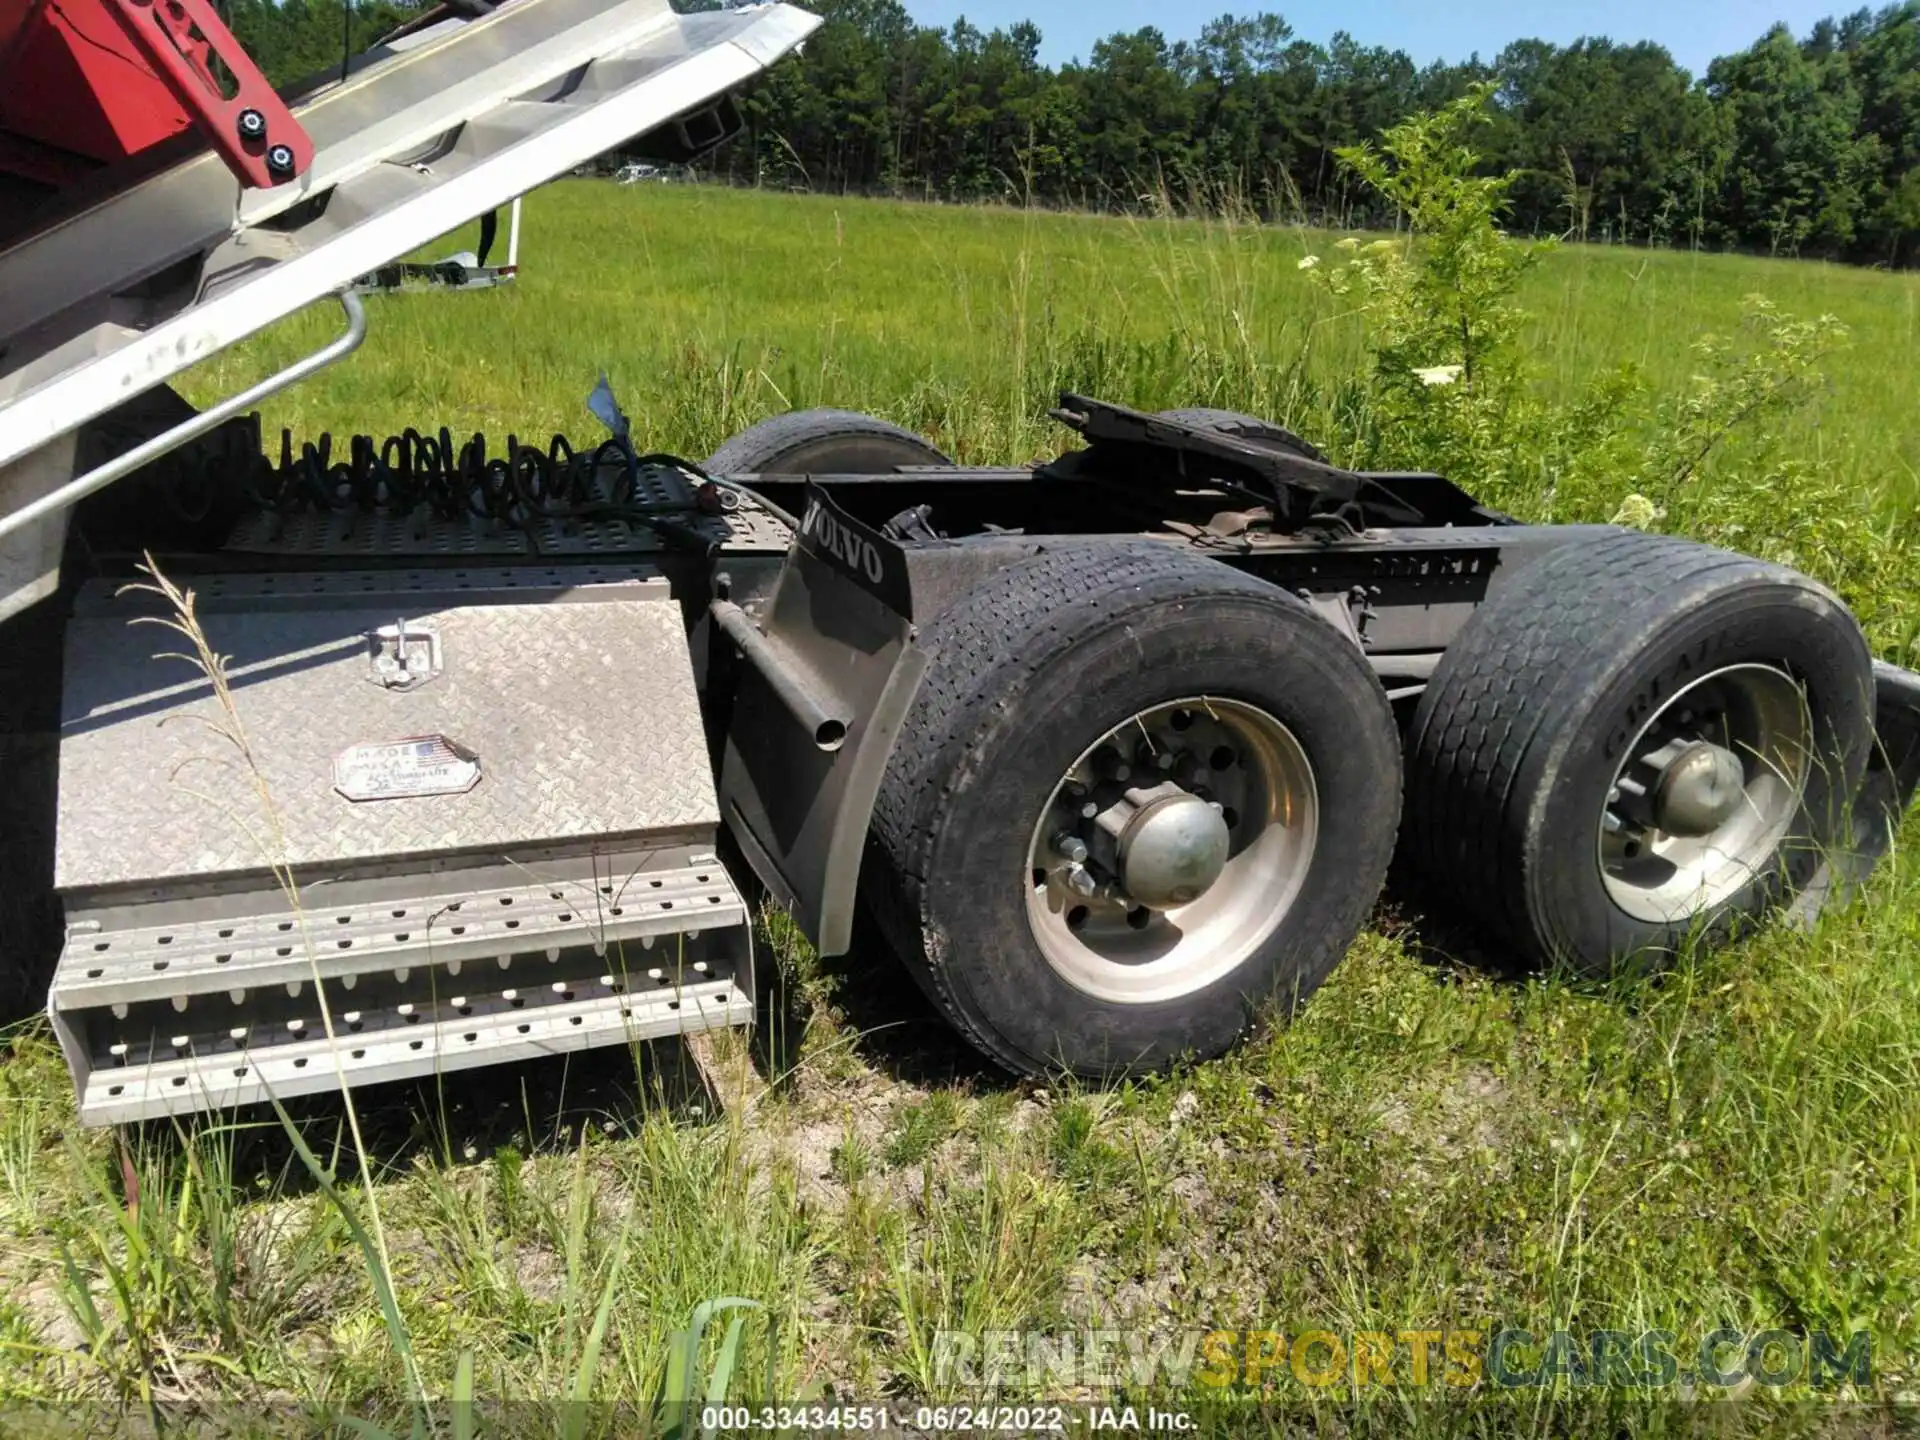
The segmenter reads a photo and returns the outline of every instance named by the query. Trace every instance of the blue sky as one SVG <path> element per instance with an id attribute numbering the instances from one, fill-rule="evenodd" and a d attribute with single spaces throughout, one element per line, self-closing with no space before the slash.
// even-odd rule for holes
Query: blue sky
<path id="1" fill-rule="evenodd" d="M 1620 41 L 1653 40 L 1666 46 L 1681 65 L 1698 75 L 1714 56 L 1745 47 L 1775 22 L 1785 21 L 1800 35 L 1826 14 L 1844 14 L 1868 0 L 1545 0 L 1453 0 L 1267 0 L 1199 0 L 1099 0 L 903 0 L 919 23 L 945 26 L 961 16 L 985 30 L 1032 18 L 1044 35 L 1043 58 L 1051 64 L 1085 56 L 1099 37 L 1152 25 L 1172 39 L 1191 38 L 1206 21 L 1226 11 L 1243 15 L 1266 10 L 1283 14 L 1299 37 L 1321 43 L 1343 28 L 1361 42 L 1406 50 L 1417 62 L 1463 59 L 1476 51 L 1488 60 L 1513 38 L 1543 38 L 1563 44 L 1584 35 L 1604 35 Z"/>

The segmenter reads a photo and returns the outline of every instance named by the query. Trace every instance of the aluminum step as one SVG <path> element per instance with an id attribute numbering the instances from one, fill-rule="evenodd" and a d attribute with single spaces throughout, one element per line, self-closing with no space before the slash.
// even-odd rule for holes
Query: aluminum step
<path id="1" fill-rule="evenodd" d="M 376 967 L 398 970 L 440 964 L 456 978 L 465 964 L 539 952 L 554 961 L 564 949 L 585 947 L 602 957 L 621 942 L 638 941 L 649 947 L 659 938 L 746 923 L 745 909 L 717 860 L 595 884 L 563 881 L 431 898 L 338 905 L 309 896 L 303 916 L 285 911 L 178 923 L 161 923 L 109 931 L 84 921 L 71 932 L 54 981 L 55 1004 L 66 1009 L 151 999 L 157 988 L 170 997 L 241 993 L 254 987 L 354 976 Z"/>
<path id="2" fill-rule="evenodd" d="M 431 894 L 368 893 L 353 901 L 323 900 L 318 886 L 297 914 L 284 904 L 202 921 L 141 924 L 142 906 L 73 922 L 51 993 L 53 1021 L 77 1083 L 83 1123 L 101 1125 L 220 1108 L 363 1084 L 750 1023 L 754 1012 L 750 914 L 731 878 L 711 854 L 667 854 L 622 877 L 559 878 L 506 887 L 450 889 L 445 875 Z"/>

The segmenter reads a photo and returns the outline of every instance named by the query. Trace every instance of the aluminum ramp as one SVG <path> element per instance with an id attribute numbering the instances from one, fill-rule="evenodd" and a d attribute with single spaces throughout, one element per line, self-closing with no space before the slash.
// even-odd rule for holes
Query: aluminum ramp
<path id="1" fill-rule="evenodd" d="M 244 193 L 217 154 L 191 145 L 108 172 L 0 247 L 0 619 L 45 595 L 56 581 L 67 505 L 118 475 L 95 473 L 76 485 L 71 439 L 80 426 L 321 298 L 634 137 L 654 132 L 724 96 L 796 47 L 821 22 L 799 9 L 777 4 L 682 17 L 663 0 L 511 0 L 480 20 L 446 22 L 359 58 L 345 82 L 320 83 L 292 108 L 317 147 L 313 164 L 296 182 Z M 335 359 L 359 342 L 358 323 L 317 362 Z M 268 381 L 249 401 L 280 387 Z"/>

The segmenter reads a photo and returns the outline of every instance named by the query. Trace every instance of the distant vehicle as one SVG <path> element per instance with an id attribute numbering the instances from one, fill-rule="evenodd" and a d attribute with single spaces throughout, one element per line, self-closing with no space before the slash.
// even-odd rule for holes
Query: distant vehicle
<path id="1" fill-rule="evenodd" d="M 622 165 L 614 174 L 614 178 L 619 184 L 654 183 L 662 184 L 683 183 L 693 178 L 693 172 L 686 166 L 668 164 L 664 165 L 635 160 Z"/>
<path id="2" fill-rule="evenodd" d="M 418 289 L 459 290 L 492 288 L 512 282 L 516 277 L 522 202 L 517 197 L 511 204 L 506 264 L 492 267 L 486 264 L 497 234 L 497 211 L 490 211 L 481 217 L 479 252 L 461 251 L 436 262 L 392 262 L 358 278 L 351 288 L 357 294 L 386 293 Z"/>

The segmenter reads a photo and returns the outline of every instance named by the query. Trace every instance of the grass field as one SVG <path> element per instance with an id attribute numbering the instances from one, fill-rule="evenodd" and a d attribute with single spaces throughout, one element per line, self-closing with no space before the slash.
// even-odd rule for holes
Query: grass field
<path id="1" fill-rule="evenodd" d="M 1655 980 L 1604 986 L 1505 974 L 1388 907 L 1298 1023 L 1207 1066 L 1103 1093 L 1011 1082 L 957 1046 L 894 970 L 869 956 L 823 966 L 768 923 L 778 1003 L 757 1037 L 536 1065 L 366 1098 L 369 1142 L 386 1169 L 373 1191 L 413 1360 L 396 1355 L 368 1267 L 337 1206 L 306 1182 L 273 1117 L 118 1140 L 73 1126 L 61 1063 L 42 1027 L 16 1034 L 0 1080 L 0 1402 L 80 1396 L 345 1407 L 401 1428 L 414 1371 L 429 1396 L 464 1390 L 517 1403 L 591 1398 L 596 1407 L 526 1422 L 616 1431 L 611 1404 L 651 1405 L 665 1381 L 670 1336 L 702 1301 L 736 1295 L 767 1305 L 778 1325 L 746 1328 L 733 1395 L 862 1402 L 958 1397 L 933 1372 L 939 1330 L 1373 1332 L 1671 1330 L 1683 1355 L 1715 1328 L 1872 1334 L 1871 1413 L 1739 1388 L 1702 1407 L 1608 1389 L 1461 1393 L 1442 1383 L 1363 1391 L 1307 1384 L 1324 1350 L 1273 1372 L 1296 1429 L 1593 1434 L 1605 1429 L 1899 1433 L 1920 1335 L 1920 871 L 1898 853 L 1863 896 L 1806 935 L 1776 931 Z M 508 292 L 380 299 L 361 355 L 280 403 L 268 423 L 378 434 L 428 422 L 504 434 L 591 433 L 582 401 L 604 367 L 649 446 L 700 455 L 763 414 L 823 403 L 870 410 L 925 430 L 962 459 L 1011 463 L 1058 448 L 1044 411 L 1062 385 L 1149 407 L 1207 403 L 1261 411 L 1338 446 L 1337 384 L 1359 358 L 1359 331 L 1298 265 L 1334 237 L 1215 223 L 1110 220 L 569 181 L 528 201 L 520 281 Z M 1553 392 L 1630 361 L 1666 394 L 1691 385 L 1699 336 L 1734 328 L 1746 293 L 1850 326 L 1818 402 L 1712 458 L 1698 478 L 1749 545 L 1822 569 L 1837 526 L 1885 555 L 1908 556 L 1920 498 L 1920 276 L 1700 255 L 1568 248 L 1529 277 L 1527 342 Z M 1888 656 L 1910 658 L 1915 569 L 1834 572 Z M 316 313 L 194 378 L 207 394 L 283 362 L 335 321 Z M 1768 478 L 1793 460 L 1826 499 L 1810 511 Z M 338 1160 L 338 1109 L 303 1110 L 315 1149 Z"/>

